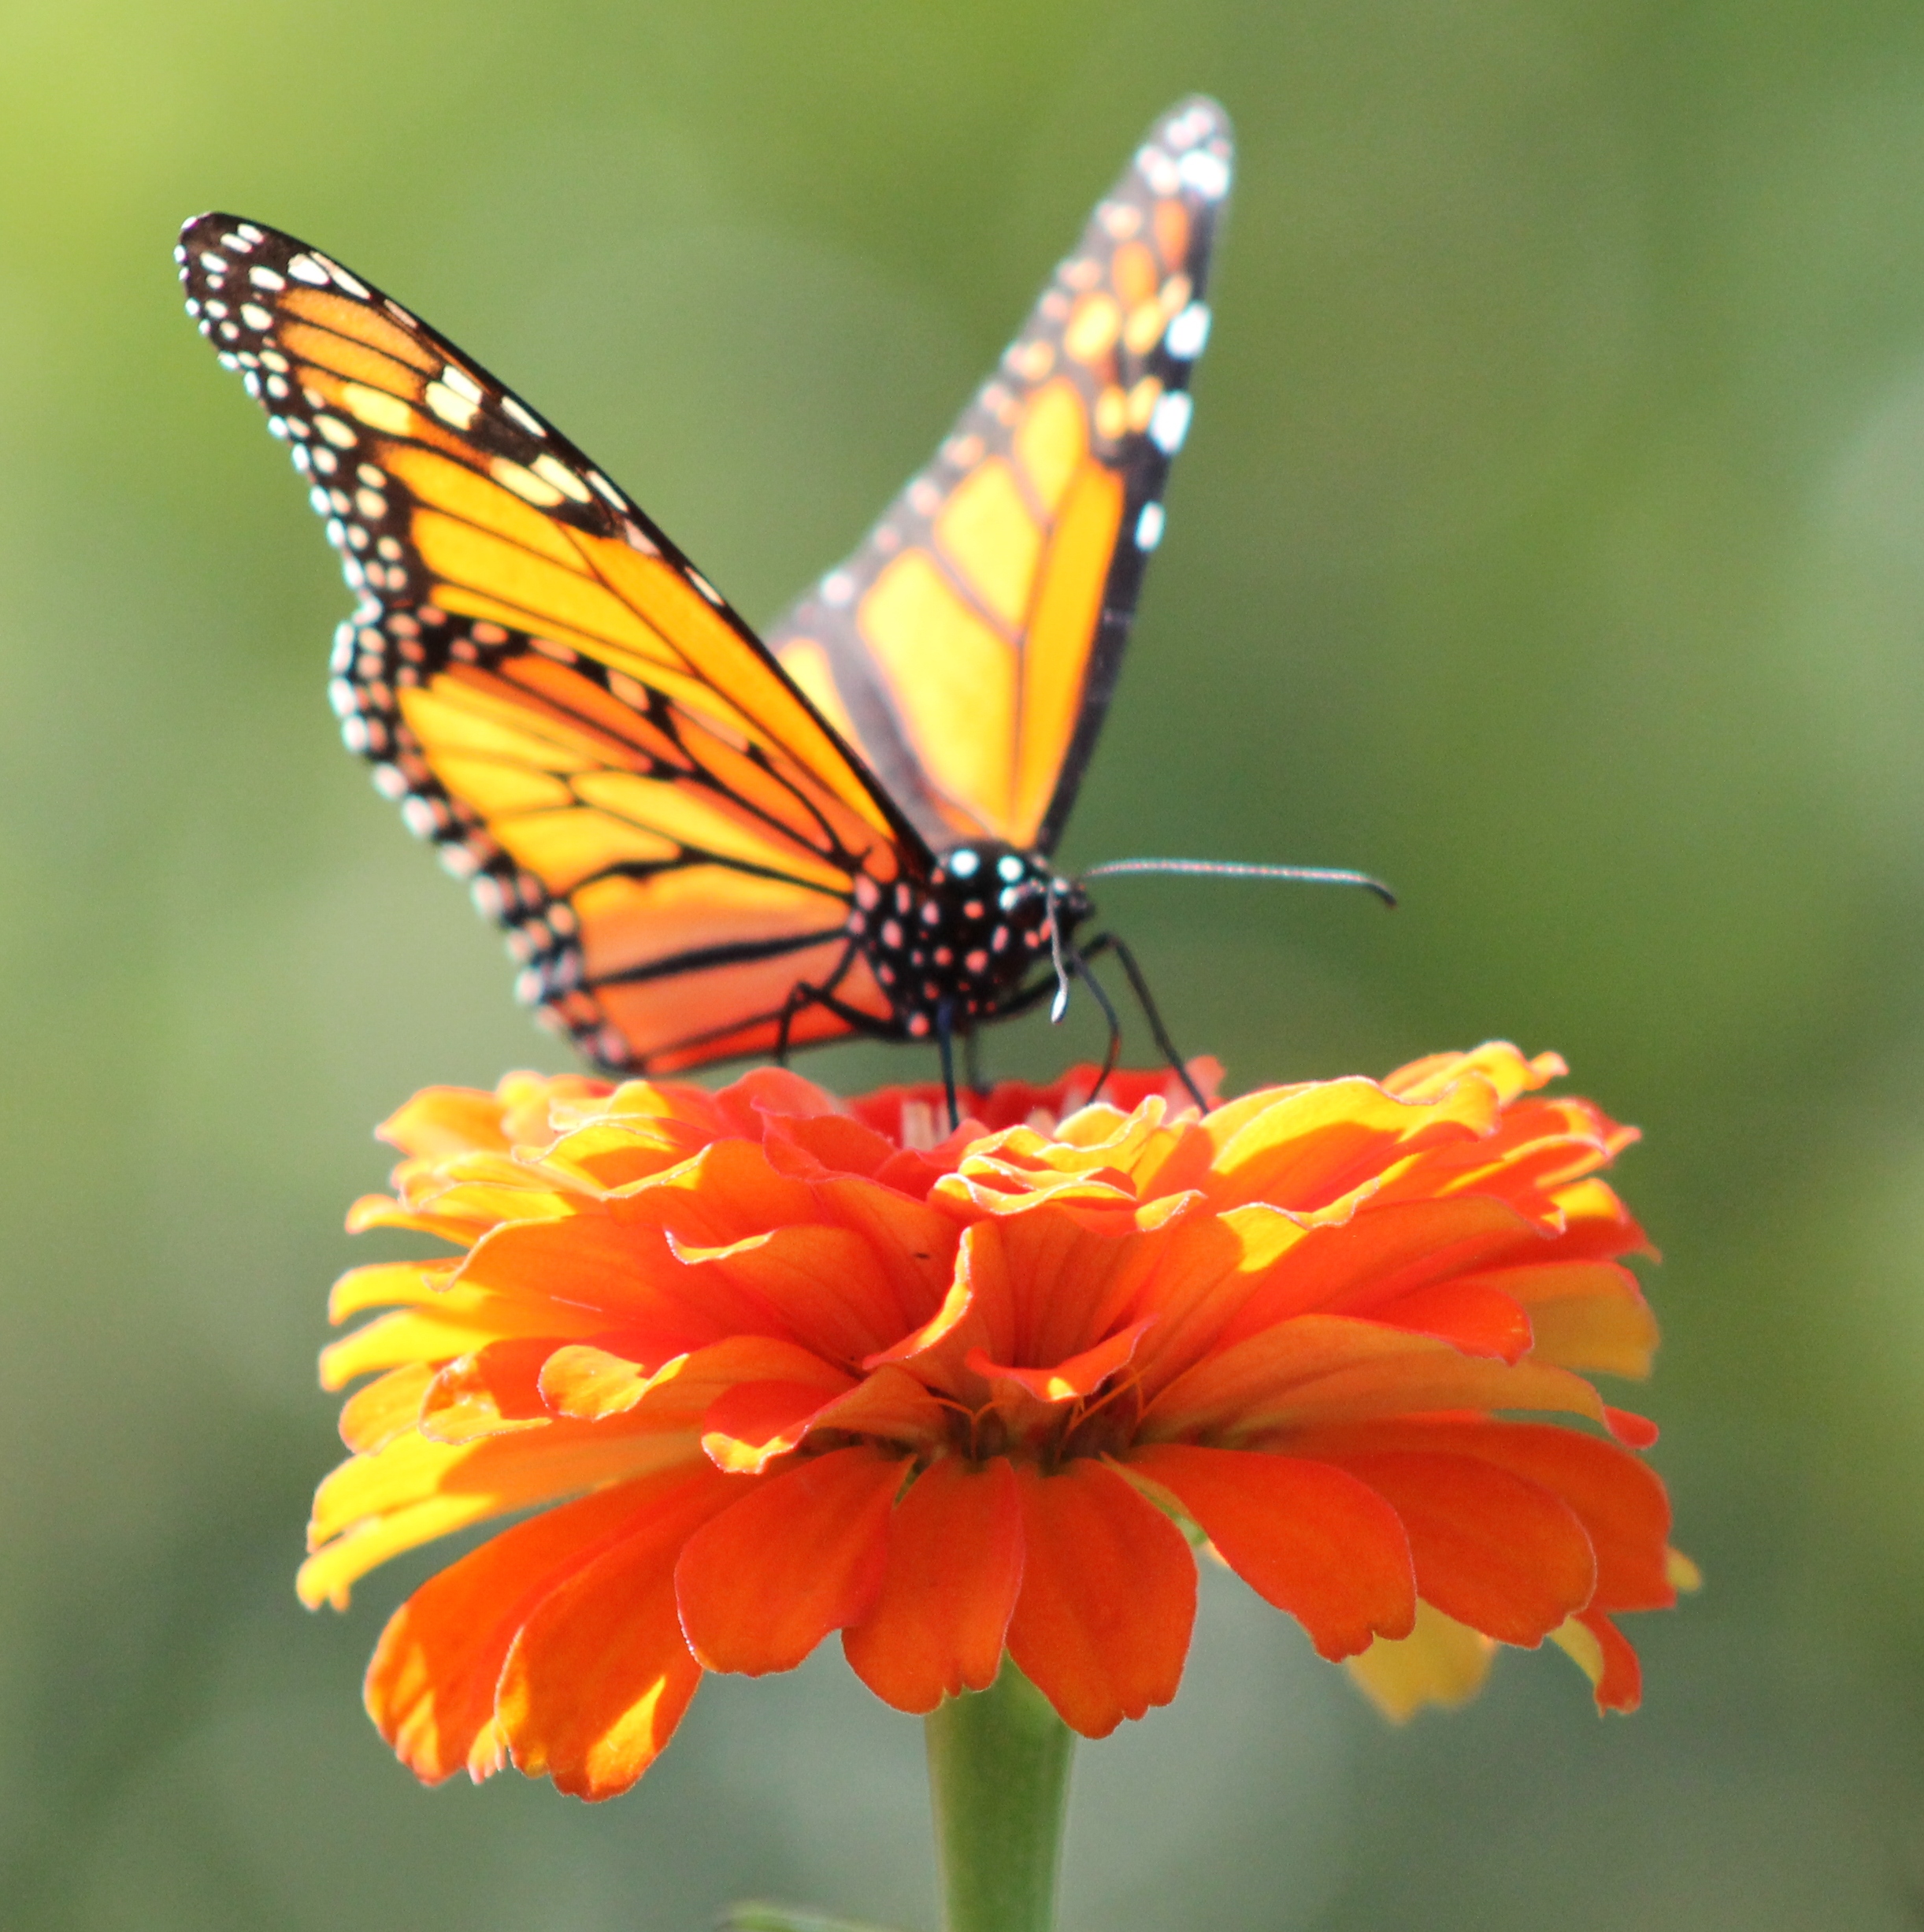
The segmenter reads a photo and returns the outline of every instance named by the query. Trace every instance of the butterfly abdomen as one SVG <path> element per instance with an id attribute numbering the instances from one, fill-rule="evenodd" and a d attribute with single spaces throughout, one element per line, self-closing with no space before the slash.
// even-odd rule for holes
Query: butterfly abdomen
<path id="1" fill-rule="evenodd" d="M 1064 938 L 1088 908 L 1080 893 L 1059 886 L 1044 861 L 1000 844 L 979 841 L 944 853 L 925 882 L 902 879 L 886 888 L 866 877 L 858 881 L 847 930 L 866 957 L 906 1035 L 921 1038 L 1006 1010 L 1032 967 L 1048 955 L 1051 892 Z"/>

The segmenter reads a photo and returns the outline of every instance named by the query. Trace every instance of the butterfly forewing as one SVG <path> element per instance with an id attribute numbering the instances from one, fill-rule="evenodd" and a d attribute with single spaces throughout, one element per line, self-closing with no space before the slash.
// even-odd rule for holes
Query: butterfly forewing
<path id="1" fill-rule="evenodd" d="M 769 644 L 800 686 L 865 757 L 933 847 L 986 836 L 1046 853 L 1055 845 L 1108 705 L 1147 557 L 1162 536 L 1164 483 L 1189 425 L 1189 375 L 1209 332 L 1205 289 L 1211 243 L 1229 186 L 1232 154 L 1228 119 L 1213 102 L 1193 98 L 1160 118 L 1052 279 L 1018 337 L 926 469 L 912 480 L 854 557 L 824 578 L 770 633 Z"/>
<path id="2" fill-rule="evenodd" d="M 892 1007 L 844 935 L 854 881 L 925 867 L 928 854 L 883 790 L 835 737 L 721 597 L 628 499 L 535 413 L 396 303 L 294 237 L 217 213 L 188 224 L 179 252 L 191 313 L 289 444 L 361 605 L 337 637 L 333 693 L 349 743 L 374 762 L 377 781 L 502 925 L 524 966 L 522 989 L 606 1066 L 660 1071 L 772 1046 L 796 983 L 831 990 L 844 1011 L 815 1003 L 786 1022 L 797 1042 L 850 1031 L 852 1014 L 887 1023 Z"/>

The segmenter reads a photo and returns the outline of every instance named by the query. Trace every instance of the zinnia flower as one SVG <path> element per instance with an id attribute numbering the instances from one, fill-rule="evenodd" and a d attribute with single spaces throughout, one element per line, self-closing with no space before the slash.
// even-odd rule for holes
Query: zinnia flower
<path id="1" fill-rule="evenodd" d="M 512 1075 L 495 1092 L 428 1089 L 389 1121 L 396 1194 L 359 1203 L 350 1226 L 416 1229 L 456 1244 L 458 1256 L 358 1268 L 336 1286 L 333 1318 L 391 1308 L 325 1352 L 328 1387 L 376 1370 L 341 1417 L 352 1457 L 319 1489 L 302 1595 L 343 1605 L 354 1580 L 399 1552 L 495 1518 L 537 1508 L 428 1582 L 391 1619 L 369 1670 L 368 1708 L 402 1758 L 425 1781 L 515 1765 L 591 1798 L 625 1789 L 665 1745 L 706 1669 L 757 1674 L 795 1667 L 831 1632 L 877 1695 L 912 1713 L 993 1682 L 1006 1651 L 1077 1732 L 1096 1737 L 1175 1696 L 1191 1634 L 1201 1543 L 1398 1711 L 1474 1687 L 1492 1645 L 1559 1641 L 1589 1672 L 1600 1706 L 1633 1707 L 1638 1666 L 1613 1616 L 1674 1602 L 1664 1490 L 1634 1453 L 1655 1430 L 1603 1403 L 1584 1372 L 1644 1373 L 1655 1329 L 1622 1256 L 1643 1234 L 1596 1172 L 1633 1137 L 1585 1100 L 1536 1097 L 1563 1066 L 1496 1045 L 1422 1061 L 1392 1076 L 1270 1088 L 1199 1114 L 1167 1075 L 1118 1076 L 1092 1105 L 1089 1069 L 1047 1088 L 1000 1085 L 946 1137 L 936 1091 L 895 1088 L 846 1105 L 788 1071 L 760 1069 L 727 1088 Z"/>

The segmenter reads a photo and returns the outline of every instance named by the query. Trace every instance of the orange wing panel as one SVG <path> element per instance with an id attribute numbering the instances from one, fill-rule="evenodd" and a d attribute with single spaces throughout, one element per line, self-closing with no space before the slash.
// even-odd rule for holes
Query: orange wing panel
<path id="1" fill-rule="evenodd" d="M 1112 471 L 1093 462 L 1085 465 L 1069 492 L 1058 520 L 1036 603 L 1025 660 L 1016 794 L 1010 822 L 1011 843 L 1026 847 L 1036 840 L 1064 763 L 1081 709 L 1083 666 L 1088 640 L 1094 636 L 1124 505 L 1123 480 Z"/>
<path id="2" fill-rule="evenodd" d="M 1010 464 L 999 458 L 986 461 L 958 486 L 935 522 L 938 547 L 955 573 L 994 617 L 1013 632 L 1025 617 L 1042 544 L 1042 530 L 1026 506 Z"/>
<path id="3" fill-rule="evenodd" d="M 490 829 L 517 864 L 539 878 L 556 898 L 578 898 L 586 881 L 598 878 L 619 866 L 670 864 L 682 857 L 679 844 L 661 834 L 625 823 L 606 814 L 572 806 L 529 813 L 488 801 L 486 787 L 477 787 L 462 794 L 487 812 Z M 449 761 L 435 761 L 436 774 L 450 787 L 460 783 L 464 773 Z"/>
<path id="4" fill-rule="evenodd" d="M 581 922 L 584 957 L 590 978 L 599 982 L 656 964 L 674 955 L 777 940 L 799 933 L 839 936 L 844 914 L 840 899 L 784 881 L 747 876 L 719 866 L 691 866 L 643 878 L 606 878 L 584 887 L 573 899 Z"/>
<path id="5" fill-rule="evenodd" d="M 901 556 L 884 569 L 863 600 L 859 614 L 860 633 L 895 691 L 907 734 L 924 769 L 990 834 L 1006 836 L 1011 778 L 1018 660 L 1014 649 L 971 608 L 932 558 L 919 549 Z"/>
<path id="6" fill-rule="evenodd" d="M 722 1052 L 765 1051 L 773 1044 L 777 1019 L 795 984 L 823 985 L 835 974 L 848 943 L 838 935 L 821 944 L 766 959 L 720 965 L 705 962 L 690 970 L 651 978 L 597 984 L 597 997 L 611 1019 L 660 1071 L 717 1057 L 719 1043 L 751 1022 L 755 1046 L 729 1045 Z M 797 1038 L 831 1036 L 849 1031 L 847 1024 L 817 1007 L 800 1009 L 793 1030 Z"/>
<path id="7" fill-rule="evenodd" d="M 1070 482 L 1088 451 L 1089 436 L 1087 409 L 1074 383 L 1060 377 L 1044 388 L 1025 407 L 1014 443 L 1029 486 L 1046 514 L 1053 517 Z"/>
<path id="8" fill-rule="evenodd" d="M 429 344 L 361 299 L 321 287 L 295 285 L 284 291 L 280 306 L 285 312 L 317 324 L 338 337 L 363 342 L 422 373 L 432 373 L 440 368 L 443 360 Z"/>

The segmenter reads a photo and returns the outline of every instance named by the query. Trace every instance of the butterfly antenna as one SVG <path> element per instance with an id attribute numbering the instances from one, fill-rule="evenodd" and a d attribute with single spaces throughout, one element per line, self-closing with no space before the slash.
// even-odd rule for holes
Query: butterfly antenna
<path id="1" fill-rule="evenodd" d="M 1353 870 L 1275 865 L 1184 858 L 1137 858 L 1102 862 L 1081 874 L 1079 881 L 1105 877 L 1158 874 L 1316 883 L 1359 887 L 1373 893 L 1392 910 L 1398 902 L 1388 886 L 1371 876 Z"/>

